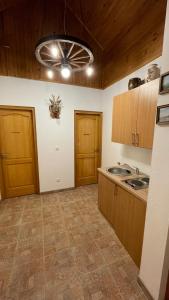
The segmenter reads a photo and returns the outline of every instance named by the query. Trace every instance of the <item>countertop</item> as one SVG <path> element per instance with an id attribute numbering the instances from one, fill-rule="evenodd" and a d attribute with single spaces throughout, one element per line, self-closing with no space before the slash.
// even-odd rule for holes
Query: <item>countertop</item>
<path id="1" fill-rule="evenodd" d="M 140 189 L 141 190 L 136 190 L 131 187 L 121 180 L 124 180 L 139 177 L 143 177 L 143 175 L 142 174 L 138 175 L 134 174 L 129 176 L 124 176 L 114 175 L 108 172 L 107 169 L 108 168 L 98 168 L 98 172 L 99 172 L 105 176 L 113 182 L 120 186 L 124 189 L 132 194 L 141 200 L 147 202 L 148 192 L 148 188 Z"/>

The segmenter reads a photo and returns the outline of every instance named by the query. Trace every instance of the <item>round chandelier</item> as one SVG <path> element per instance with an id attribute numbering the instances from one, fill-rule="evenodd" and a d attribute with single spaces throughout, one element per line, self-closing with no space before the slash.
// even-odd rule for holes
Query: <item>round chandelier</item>
<path id="1" fill-rule="evenodd" d="M 47 74 L 49 78 L 52 78 L 54 74 L 54 71 L 58 71 L 61 73 L 62 77 L 66 79 L 69 78 L 72 72 L 86 71 L 87 76 L 91 76 L 93 73 L 93 69 L 92 64 L 94 60 L 93 54 L 91 50 L 87 44 L 79 39 L 71 36 L 65 35 L 57 35 L 53 34 L 55 35 L 48 36 L 41 39 L 36 46 L 35 53 L 37 59 L 39 63 L 48 68 Z"/>

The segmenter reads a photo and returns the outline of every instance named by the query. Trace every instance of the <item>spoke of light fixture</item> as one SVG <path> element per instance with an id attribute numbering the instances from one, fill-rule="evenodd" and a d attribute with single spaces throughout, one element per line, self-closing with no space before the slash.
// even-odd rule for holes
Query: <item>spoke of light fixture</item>
<path id="1" fill-rule="evenodd" d="M 44 59 L 45 62 L 56 62 L 57 59 Z"/>
<path id="2" fill-rule="evenodd" d="M 79 50 L 73 54 L 70 58 L 71 59 L 78 55 L 80 53 L 84 51 L 84 49 L 81 49 Z"/>
<path id="3" fill-rule="evenodd" d="M 74 43 L 73 43 L 70 48 L 67 55 L 67 59 L 69 57 L 73 49 L 74 45 Z"/>
<path id="4" fill-rule="evenodd" d="M 64 59 L 64 53 L 62 48 L 60 42 L 58 42 L 58 46 L 62 56 Z"/>
<path id="5" fill-rule="evenodd" d="M 72 59 L 70 60 L 72 61 L 77 61 L 77 60 L 89 58 L 89 56 L 81 56 L 83 57 L 79 57 Z"/>
<path id="6" fill-rule="evenodd" d="M 46 47 L 48 51 L 49 50 L 50 52 L 50 47 L 48 45 L 44 45 L 45 49 Z"/>
<path id="7" fill-rule="evenodd" d="M 61 62 L 56 62 L 58 63 L 55 63 L 51 66 L 53 67 L 61 65 Z"/>
<path id="8" fill-rule="evenodd" d="M 71 61 L 72 63 L 76 63 L 77 62 L 79 64 L 86 64 L 86 62 L 82 61 Z"/>
<path id="9" fill-rule="evenodd" d="M 41 55 L 44 55 L 50 57 L 52 60 L 52 54 L 49 54 L 45 52 L 41 52 Z"/>
<path id="10" fill-rule="evenodd" d="M 78 68 L 81 67 L 77 64 L 73 62 L 70 62 L 71 65 L 76 67 Z"/>

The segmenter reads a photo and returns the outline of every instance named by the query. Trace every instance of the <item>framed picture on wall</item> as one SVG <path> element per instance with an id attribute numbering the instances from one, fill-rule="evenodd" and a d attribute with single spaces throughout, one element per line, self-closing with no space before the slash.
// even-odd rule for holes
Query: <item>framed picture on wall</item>
<path id="1" fill-rule="evenodd" d="M 169 72 L 162 74 L 161 77 L 160 81 L 159 94 L 162 94 L 169 93 Z"/>
<path id="2" fill-rule="evenodd" d="M 160 125 L 162 125 L 169 124 L 169 104 L 165 105 L 159 106 L 157 108 L 157 112 L 156 123 Z"/>

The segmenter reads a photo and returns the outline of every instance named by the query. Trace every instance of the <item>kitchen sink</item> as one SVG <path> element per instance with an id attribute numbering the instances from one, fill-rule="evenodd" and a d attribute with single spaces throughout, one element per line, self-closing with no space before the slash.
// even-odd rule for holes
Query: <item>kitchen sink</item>
<path id="1" fill-rule="evenodd" d="M 134 189 L 137 190 L 147 188 L 149 184 L 149 178 L 147 177 L 140 178 L 142 177 L 138 178 L 136 178 L 124 180 L 123 182 L 124 182 L 130 186 Z"/>
<path id="2" fill-rule="evenodd" d="M 128 174 L 128 176 L 132 174 L 133 173 L 129 170 L 125 168 L 117 167 L 112 167 L 107 170 L 107 171 L 112 174 L 115 175 L 127 176 Z"/>
<path id="3" fill-rule="evenodd" d="M 149 179 L 150 181 L 149 177 L 145 177 L 140 179 L 142 180 L 142 181 L 147 183 L 148 185 L 149 183 Z"/>

